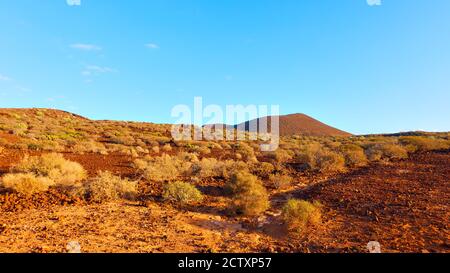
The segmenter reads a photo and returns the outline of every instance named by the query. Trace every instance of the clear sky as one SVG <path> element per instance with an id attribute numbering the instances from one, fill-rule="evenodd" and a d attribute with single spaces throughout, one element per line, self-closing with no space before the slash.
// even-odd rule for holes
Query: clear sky
<path id="1" fill-rule="evenodd" d="M 193 96 L 202 96 L 205 104 L 280 104 L 281 114 L 304 113 L 331 125 L 353 133 L 375 133 L 413 130 L 450 131 L 450 0 L 182 0 L 81 0 L 81 5 L 68 5 L 66 0 L 0 0 L 0 107 L 49 107 L 70 111 L 95 119 L 114 119 L 168 123 L 176 121 L 170 116 L 172 107 L 178 104 L 193 104 Z"/>

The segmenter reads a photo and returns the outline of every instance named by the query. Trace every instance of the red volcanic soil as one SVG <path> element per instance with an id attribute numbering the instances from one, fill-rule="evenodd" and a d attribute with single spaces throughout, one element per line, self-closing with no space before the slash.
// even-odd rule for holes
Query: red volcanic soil
<path id="1" fill-rule="evenodd" d="M 387 165 L 381 164 L 355 171 L 292 193 L 292 197 L 311 200 L 319 200 L 324 206 L 325 227 L 314 235 L 316 242 L 311 244 L 321 249 L 325 248 L 329 251 L 361 251 L 366 243 L 370 241 L 379 241 L 384 252 L 450 252 L 450 153 L 446 152 L 415 154 L 410 159 L 393 163 Z M 303 249 L 312 246 L 301 243 Z"/>
<path id="2" fill-rule="evenodd" d="M 280 116 L 280 134 L 284 136 L 294 135 L 301 131 L 303 135 L 323 136 L 351 136 L 351 134 L 347 132 L 343 131 L 327 125 L 313 118 L 303 114 L 291 114 L 293 115 Z"/>
<path id="3" fill-rule="evenodd" d="M 406 160 L 389 163 L 379 163 L 306 186 L 300 184 L 287 192 L 271 194 L 273 208 L 256 220 L 230 217 L 222 210 L 227 201 L 219 195 L 206 193 L 206 202 L 187 210 L 154 201 L 131 204 L 87 204 L 83 201 L 54 190 L 28 198 L 14 194 L 5 194 L 0 199 L 0 208 L 3 218 L 0 223 L 0 251 L 26 252 L 33 251 L 58 252 L 63 251 L 68 238 L 75 238 L 83 243 L 84 250 L 90 252 L 104 251 L 109 252 L 177 252 L 181 251 L 198 252 L 211 250 L 226 252 L 365 252 L 368 241 L 379 241 L 383 252 L 450 252 L 450 203 L 450 151 L 416 154 Z M 288 234 L 279 213 L 281 205 L 290 198 L 320 201 L 323 205 L 323 217 L 322 224 L 307 231 L 304 235 Z M 92 175 L 99 170 L 107 170 L 127 176 L 133 176 L 133 172 L 129 165 L 131 158 L 115 156 L 108 158 L 92 154 L 80 155 L 64 154 L 68 158 L 83 164 Z M 10 149 L 0 159 L 0 170 L 5 173 L 9 166 L 21 158 L 22 154 Z M 124 239 L 111 242 L 113 234 L 120 234 Z M 206 183 L 203 188 L 223 186 Z M 150 219 L 148 215 L 154 215 L 150 223 L 144 222 Z M 167 216 L 172 218 L 169 226 Z M 14 241 L 10 238 L 21 238 Z M 186 231 L 180 235 L 180 230 Z"/>
<path id="4" fill-rule="evenodd" d="M 102 154 L 84 154 L 62 153 L 66 159 L 80 163 L 88 172 L 90 176 L 96 175 L 100 171 L 108 171 L 114 174 L 124 177 L 134 178 L 137 174 L 132 166 L 133 159 L 129 156 L 118 154 L 100 155 Z M 33 151 L 25 151 L 10 149 L 5 149 L 4 153 L 0 155 L 0 175 L 7 173 L 12 166 L 20 162 L 20 161 L 26 154 L 33 156 L 43 154 L 43 152 Z"/>
<path id="5" fill-rule="evenodd" d="M 280 135 L 283 136 L 303 135 L 312 136 L 351 136 L 352 134 L 346 132 L 327 125 L 315 119 L 304 114 L 292 114 L 290 115 L 279 116 L 279 123 Z M 256 130 L 250 128 L 250 124 L 258 124 L 261 122 L 267 124 L 267 131 L 271 132 L 272 117 L 264 117 L 262 118 L 256 119 L 239 124 L 234 126 L 222 125 L 225 128 L 245 128 L 245 131 L 249 131 L 253 132 Z M 210 125 L 205 125 L 211 128 L 216 128 L 219 124 L 212 124 Z"/>

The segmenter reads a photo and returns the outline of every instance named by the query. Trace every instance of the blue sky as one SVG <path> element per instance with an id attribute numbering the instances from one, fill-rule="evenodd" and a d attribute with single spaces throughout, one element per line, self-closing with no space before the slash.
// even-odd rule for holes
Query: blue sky
<path id="1" fill-rule="evenodd" d="M 47 107 L 67 110 L 95 119 L 109 119 L 147 121 L 162 123 L 176 121 L 170 115 L 172 107 L 178 104 L 192 105 L 194 96 L 202 96 L 205 104 L 279 104 L 282 114 L 302 112 L 341 129 L 357 134 L 415 130 L 450 131 L 450 0 L 384 0 L 378 5 L 369 5 L 366 0 L 130 0 L 81 0 L 81 6 L 70 6 L 63 0 L 0 0 L 0 107 Z"/>

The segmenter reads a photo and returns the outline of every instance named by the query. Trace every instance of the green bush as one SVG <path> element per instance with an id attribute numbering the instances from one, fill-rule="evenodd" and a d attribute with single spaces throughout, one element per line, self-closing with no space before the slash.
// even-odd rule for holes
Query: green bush
<path id="1" fill-rule="evenodd" d="M 290 199 L 284 206 L 282 210 L 282 215 L 289 229 L 293 231 L 300 232 L 304 231 L 307 227 L 312 226 L 316 226 L 320 224 L 322 215 L 321 210 L 322 205 L 318 202 L 311 203 L 307 201 L 301 200 Z"/>
<path id="2" fill-rule="evenodd" d="M 248 216 L 252 216 L 257 215 L 267 210 L 270 206 L 269 199 L 267 191 L 257 177 L 245 171 L 240 172 L 236 173 L 232 176 L 227 185 L 227 191 L 232 194 L 232 208 L 234 212 Z"/>
<path id="3" fill-rule="evenodd" d="M 450 146 L 449 142 L 441 139 L 431 138 L 427 137 L 413 136 L 406 136 L 404 137 L 400 137 L 399 140 L 400 143 L 405 146 L 408 147 L 411 152 L 420 151 L 430 151 L 435 150 L 448 149 Z"/>
<path id="4" fill-rule="evenodd" d="M 193 185 L 185 182 L 177 181 L 175 182 L 170 182 L 164 185 L 163 193 L 163 197 L 165 200 L 169 200 L 178 202 L 182 204 L 186 204 L 194 202 L 200 202 L 203 200 L 203 196 L 201 192 Z"/>
<path id="5" fill-rule="evenodd" d="M 332 151 L 325 150 L 321 150 L 320 152 L 315 155 L 315 169 L 323 173 L 336 172 L 340 172 L 345 170 L 345 159 L 339 154 Z"/>
<path id="6" fill-rule="evenodd" d="M 407 150 L 403 147 L 397 144 L 391 143 L 379 143 L 371 145 L 367 148 L 366 153 L 367 156 L 370 161 L 377 161 L 385 159 L 403 159 L 408 158 L 408 154 Z"/>
<path id="7" fill-rule="evenodd" d="M 297 162 L 307 164 L 310 169 L 316 171 L 323 173 L 327 173 L 340 172 L 345 171 L 345 160 L 343 156 L 325 147 L 318 143 L 313 143 L 303 147 L 301 152 L 297 156 Z"/>
<path id="8" fill-rule="evenodd" d="M 345 164 L 350 167 L 359 167 L 367 165 L 368 161 L 368 160 L 365 154 L 364 149 L 357 145 L 352 144 L 348 144 L 346 145 L 342 145 L 339 149 L 342 155 L 344 156 L 345 160 Z"/>

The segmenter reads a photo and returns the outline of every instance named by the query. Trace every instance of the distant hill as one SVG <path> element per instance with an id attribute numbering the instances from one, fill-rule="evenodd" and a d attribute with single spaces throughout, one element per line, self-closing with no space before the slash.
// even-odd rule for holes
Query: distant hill
<path id="1" fill-rule="evenodd" d="M 75 121 L 78 125 L 87 124 L 94 124 L 99 128 L 108 124 L 126 125 L 131 127 L 131 124 L 139 124 L 147 127 L 152 130 L 160 131 L 162 133 L 167 134 L 170 130 L 170 124 L 162 124 L 158 125 L 150 123 L 126 122 L 121 121 L 93 120 L 68 112 L 54 109 L 44 109 L 30 108 L 26 109 L 8 108 L 0 108 L 0 125 L 9 123 L 13 127 L 20 123 L 28 123 L 35 126 L 45 123 L 54 126 L 67 126 L 68 120 Z M 327 125 L 304 114 L 292 114 L 290 115 L 279 116 L 280 124 L 280 135 L 285 136 L 299 135 L 316 136 L 351 136 L 351 134 Z M 245 126 L 245 130 L 249 132 L 251 120 L 237 125 L 227 125 L 225 128 L 233 129 L 239 126 Z M 252 121 L 260 121 L 264 121 L 268 120 L 268 129 L 270 130 L 271 121 L 272 117 L 265 117 L 258 119 Z M 207 126 L 215 127 L 218 125 L 208 125 Z"/>
<path id="2" fill-rule="evenodd" d="M 279 116 L 280 130 L 280 135 L 283 136 L 301 135 L 316 136 L 351 136 L 352 134 L 335 128 L 327 125 L 315 119 L 304 114 L 292 114 L 290 115 Z M 225 125 L 224 128 L 237 128 L 244 125 L 245 131 L 250 131 L 250 126 L 251 122 L 267 122 L 268 126 L 268 130 L 270 131 L 272 117 L 270 116 L 249 121 L 236 125 Z M 219 125 L 217 124 L 213 125 L 206 125 L 206 126 L 214 128 Z"/>

